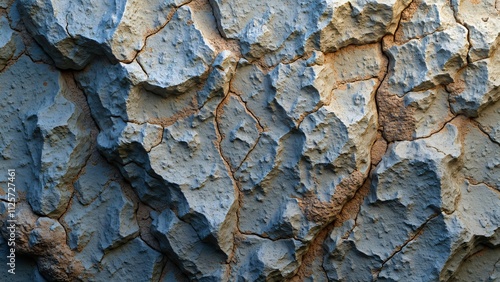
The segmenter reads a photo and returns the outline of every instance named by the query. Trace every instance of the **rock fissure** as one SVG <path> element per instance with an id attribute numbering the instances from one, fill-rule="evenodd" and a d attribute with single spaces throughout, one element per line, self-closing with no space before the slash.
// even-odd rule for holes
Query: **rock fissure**
<path id="1" fill-rule="evenodd" d="M 496 179 L 500 173 L 498 102 L 498 1 L 399 0 L 335 3 L 307 0 L 302 3 L 205 0 L 100 2 L 85 0 L 69 4 L 56 1 L 0 1 L 0 91 L 5 102 L 0 106 L 0 157 L 5 167 L 16 168 L 19 197 L 15 199 L 19 214 L 19 251 L 35 261 L 19 267 L 20 280 L 80 281 L 359 281 L 382 280 L 463 281 L 497 279 L 498 237 L 500 194 Z M 8 180 L 0 176 L 1 254 L 5 259 L 7 250 Z"/>

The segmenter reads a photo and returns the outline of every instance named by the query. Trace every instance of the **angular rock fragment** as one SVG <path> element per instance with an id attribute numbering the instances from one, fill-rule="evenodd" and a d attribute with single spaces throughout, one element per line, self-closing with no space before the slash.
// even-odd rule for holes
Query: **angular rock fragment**
<path id="1" fill-rule="evenodd" d="M 300 281 L 447 281 L 498 280 L 500 261 L 500 191 L 498 47 L 500 0 L 450 0 L 314 0 L 294 1 L 150 0 L 92 1 L 0 0 L 0 125 L 0 155 L 3 167 L 16 170 L 19 270 L 28 272 L 19 278 L 38 281 Z M 6 174 L 0 174 L 1 254 L 6 252 L 9 182 Z"/>
<path id="2" fill-rule="evenodd" d="M 104 188 L 110 184 L 112 180 L 117 178 L 118 171 L 112 167 L 109 163 L 105 161 L 99 153 L 95 150 L 92 154 L 77 180 L 74 184 L 75 192 L 79 202 L 83 205 L 87 205 L 91 203 L 103 192 Z"/>
<path id="3" fill-rule="evenodd" d="M 470 64 L 457 74 L 456 81 L 447 87 L 450 94 L 450 105 L 453 112 L 457 114 L 463 114 L 470 117 L 477 117 L 482 110 L 500 99 L 500 71 L 497 66 L 500 64 L 500 54 L 495 54 L 490 58 L 474 62 Z"/>
<path id="4" fill-rule="evenodd" d="M 47 53 L 51 56 L 58 67 L 67 69 L 68 68 L 81 69 L 92 59 L 95 54 L 100 52 L 99 48 L 104 44 L 107 38 L 107 33 L 111 33 L 118 23 L 117 21 L 122 14 L 126 1 L 122 1 L 112 4 L 100 3 L 89 1 L 85 1 L 69 3 L 65 3 L 58 1 L 28 0 L 17 3 L 24 22 L 27 28 L 33 36 L 43 47 Z M 96 22 L 89 15 L 95 15 L 101 20 Z M 73 13 L 68 12 L 72 10 L 76 10 L 79 16 L 75 17 Z"/>
<path id="5" fill-rule="evenodd" d="M 499 5 L 498 1 L 493 0 L 479 1 L 465 1 L 451 0 L 451 5 L 458 21 L 468 29 L 469 33 L 468 39 L 471 46 L 468 56 L 472 62 L 490 57 L 498 48 L 500 43 L 500 24 Z"/>
<path id="6" fill-rule="evenodd" d="M 456 269 L 460 262 L 481 248 L 481 244 L 487 245 L 492 244 L 498 248 L 499 244 L 494 239 L 499 233 L 497 228 L 500 217 L 493 211 L 500 203 L 500 198 L 496 192 L 483 185 L 472 185 L 465 183 L 461 189 L 461 199 L 457 204 L 458 208 L 456 214 L 439 216 L 430 220 L 420 232 L 387 262 L 383 266 L 378 278 L 382 280 L 404 280 L 419 277 L 423 280 L 447 280 Z M 493 268 L 495 259 L 489 264 L 476 269 L 478 275 L 485 274 L 487 280 Z"/>
<path id="7" fill-rule="evenodd" d="M 88 127 L 85 129 L 84 117 L 81 109 L 63 96 L 58 94 L 51 105 L 46 108 L 41 108 L 36 116 L 30 116 L 27 120 L 37 120 L 35 129 L 32 135 L 35 142 L 37 141 L 41 143 L 40 156 L 37 155 L 36 151 L 31 154 L 35 162 L 40 157 L 40 174 L 38 177 L 40 182 L 40 187 L 34 191 L 31 200 L 34 210 L 45 215 L 57 216 L 64 212 L 72 192 L 72 179 L 78 175 L 85 162 L 88 157 L 88 152 L 90 148 L 89 135 L 90 131 Z M 64 83 L 61 90 L 64 91 Z M 32 144 L 33 148 L 38 145 Z"/>
<path id="8" fill-rule="evenodd" d="M 290 64 L 279 64 L 270 74 L 272 86 L 275 91 L 274 100 L 285 112 L 289 118 L 297 127 L 304 116 L 311 112 L 324 103 L 330 93 L 329 89 L 319 77 L 323 67 L 319 66 L 312 66 L 308 67 L 304 61 L 300 61 Z"/>
<path id="9" fill-rule="evenodd" d="M 418 92 L 410 92 L 405 95 L 403 99 L 404 106 L 406 111 L 410 112 L 415 123 L 415 128 L 411 134 L 412 138 L 418 138 L 425 137 L 440 130 L 453 116 L 449 108 L 448 97 L 448 93 L 443 86 L 432 89 Z"/>
<path id="10" fill-rule="evenodd" d="M 122 17 L 114 32 L 108 42 L 110 46 L 113 56 L 120 61 L 131 62 L 145 46 L 147 38 L 160 31 L 171 19 L 172 14 L 175 12 L 177 8 L 187 3 L 187 0 L 169 0 L 165 1 L 155 0 L 142 1 L 136 0 L 128 0 L 125 5 Z"/>
<path id="11" fill-rule="evenodd" d="M 152 149 L 149 155 L 152 170 L 159 176 L 162 182 L 171 187 L 170 189 L 183 196 L 177 204 L 179 218 L 191 223 L 203 240 L 215 240 L 224 253 L 228 253 L 232 247 L 231 236 L 236 219 L 235 211 L 236 205 L 235 184 L 230 175 L 230 169 L 226 165 L 216 144 L 218 130 L 214 117 L 203 120 L 202 116 L 191 116 L 165 128 L 162 143 Z"/>
<path id="12" fill-rule="evenodd" d="M 426 90 L 442 84 L 445 85 L 453 82 L 454 75 L 458 71 L 467 63 L 467 51 L 469 45 L 467 41 L 467 30 L 462 26 L 457 24 L 452 27 L 426 36 L 421 39 L 413 39 L 401 45 L 396 45 L 390 46 L 386 51 L 390 61 L 387 81 L 391 92 L 401 97 L 408 92 Z"/>
<path id="13" fill-rule="evenodd" d="M 174 12 L 176 8 L 186 3 L 182 1 L 162 1 L 152 0 L 147 2 L 130 0 L 125 0 L 109 3 L 87 0 L 68 3 L 59 1 L 23 0 L 18 5 L 23 20 L 27 28 L 37 41 L 51 57 L 57 66 L 64 69 L 83 69 L 95 56 L 104 55 L 113 61 L 123 61 L 130 62 L 134 60 L 138 52 L 144 48 L 145 38 L 163 28 L 170 20 L 169 14 Z M 134 24 L 137 20 L 141 24 Z"/>
<path id="14" fill-rule="evenodd" d="M 212 46 L 207 43 L 193 21 L 191 9 L 184 7 L 179 8 L 170 21 L 162 30 L 148 38 L 146 44 L 145 49 L 139 53 L 137 60 L 146 74 L 148 78 L 144 86 L 146 89 L 164 96 L 175 94 L 183 93 L 201 82 L 202 77 L 206 75 L 210 65 L 215 57 L 215 53 Z"/>

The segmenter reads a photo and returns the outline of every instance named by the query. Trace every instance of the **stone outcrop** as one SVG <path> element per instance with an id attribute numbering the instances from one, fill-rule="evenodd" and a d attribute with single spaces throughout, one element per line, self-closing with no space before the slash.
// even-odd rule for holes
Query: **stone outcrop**
<path id="1" fill-rule="evenodd" d="M 0 174 L 0 262 L 5 266 L 11 237 L 16 241 L 16 275 L 6 274 L 13 281 L 495 281 L 500 277 L 500 1 L 453 0 L 243 1 L 199 0 L 186 1 L 126 0 L 116 1 L 0 0 L 0 155 L 3 170 Z M 8 180 L 8 169 L 16 169 L 16 180 Z M 15 233 L 9 229 L 11 217 L 17 218 Z M 10 183 L 16 183 L 15 200 L 12 195 Z"/>

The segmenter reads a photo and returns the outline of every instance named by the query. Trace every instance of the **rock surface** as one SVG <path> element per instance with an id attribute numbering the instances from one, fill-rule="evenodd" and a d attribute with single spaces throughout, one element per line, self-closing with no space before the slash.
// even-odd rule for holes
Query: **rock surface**
<path id="1" fill-rule="evenodd" d="M 0 0 L 0 154 L 3 171 L 0 175 L 0 253 L 6 266 L 12 240 L 16 243 L 16 275 L 4 274 L 12 281 L 497 281 L 500 276 L 500 1 L 453 0 L 239 1 L 205 0 L 91 1 Z M 8 179 L 8 169 L 16 169 L 16 177 Z M 17 219 L 14 233 L 9 226 L 13 217 Z"/>

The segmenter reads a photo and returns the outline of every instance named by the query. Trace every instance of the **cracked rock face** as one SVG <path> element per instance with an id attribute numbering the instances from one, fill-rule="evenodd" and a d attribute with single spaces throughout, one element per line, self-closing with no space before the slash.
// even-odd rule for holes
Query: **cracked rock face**
<path id="1" fill-rule="evenodd" d="M 0 154 L 4 170 L 0 175 L 0 262 L 7 265 L 12 240 L 16 242 L 16 275 L 4 274 L 12 281 L 498 281 L 500 275 L 500 1 L 453 0 L 239 1 L 202 0 L 184 1 L 92 1 L 0 0 Z M 9 181 L 7 169 L 16 169 L 16 178 Z M 16 230 L 9 229 L 11 217 L 17 218 Z M 12 196 L 12 183 L 16 185 L 15 200 Z"/>

